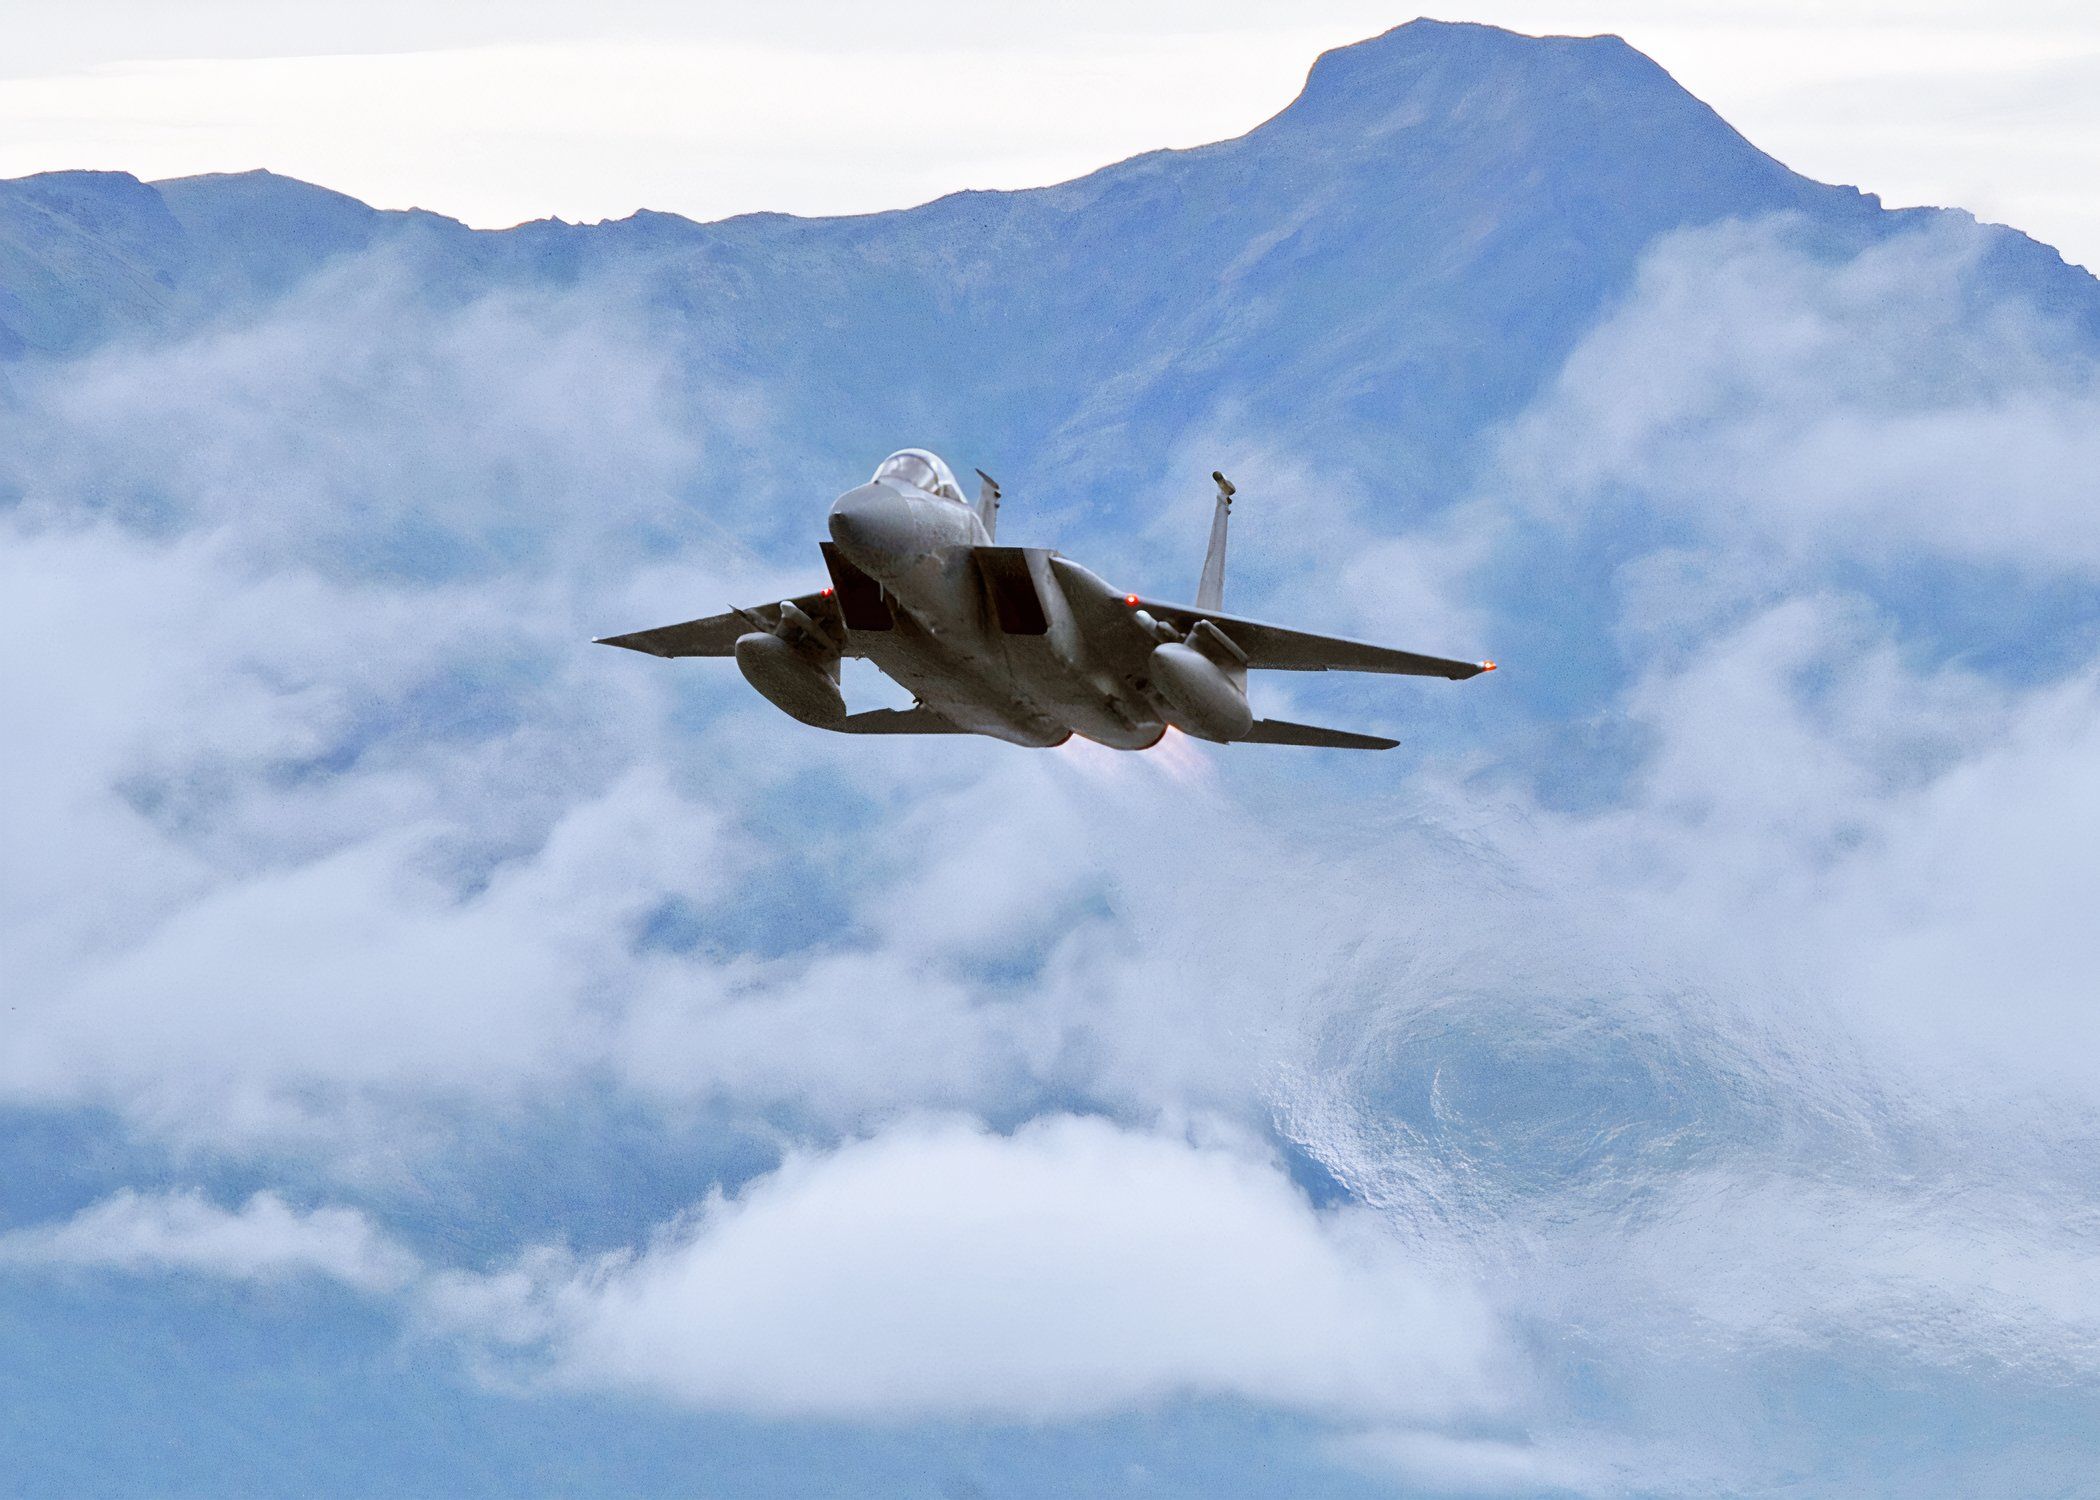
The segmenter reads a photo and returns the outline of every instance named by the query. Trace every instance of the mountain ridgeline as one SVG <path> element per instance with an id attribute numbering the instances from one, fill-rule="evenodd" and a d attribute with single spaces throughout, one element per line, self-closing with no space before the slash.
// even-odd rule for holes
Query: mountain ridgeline
<path id="1" fill-rule="evenodd" d="M 1078 487 L 1131 481 L 1135 454 L 1151 463 L 1205 419 L 1288 433 L 1306 449 L 1375 473 L 1402 502 L 1461 483 L 1478 434 L 1525 406 L 1632 276 L 1642 253 L 1668 232 L 1733 218 L 1792 213 L 1837 254 L 1946 210 L 1885 211 L 1871 195 L 1806 180 L 1760 152 L 1647 58 L 1615 38 L 1530 38 L 1479 25 L 1419 21 L 1321 57 L 1292 105 L 1243 137 L 1195 149 L 1145 154 L 1060 186 L 958 193 L 909 210 L 826 220 L 757 213 L 706 225 L 653 211 L 590 226 L 547 220 L 482 232 L 426 211 L 380 211 L 328 190 L 261 171 L 145 183 L 122 173 L 60 171 L 0 184 L 0 361 L 65 358 L 117 340 L 163 339 L 256 313 L 347 256 L 386 251 L 434 298 L 457 299 L 512 286 L 620 285 L 642 299 L 654 323 L 723 373 L 764 378 L 822 450 L 856 466 L 906 440 L 955 445 L 959 457 L 1072 476 Z M 1993 276 L 2100 338 L 2100 283 L 2038 243 L 1996 230 Z"/>

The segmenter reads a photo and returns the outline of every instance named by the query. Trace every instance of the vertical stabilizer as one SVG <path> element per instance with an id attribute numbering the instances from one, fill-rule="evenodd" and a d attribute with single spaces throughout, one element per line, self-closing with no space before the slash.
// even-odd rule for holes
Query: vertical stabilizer
<path id="1" fill-rule="evenodd" d="M 998 482 L 980 468 L 976 472 L 982 482 L 978 504 L 978 515 L 986 534 L 987 540 L 995 539 L 1001 492 Z"/>
<path id="2" fill-rule="evenodd" d="M 1236 488 L 1220 472 L 1213 472 L 1213 478 L 1217 486 L 1217 496 L 1208 547 L 1195 602 L 1196 609 L 1204 610 L 1221 610 L 1230 508 Z"/>

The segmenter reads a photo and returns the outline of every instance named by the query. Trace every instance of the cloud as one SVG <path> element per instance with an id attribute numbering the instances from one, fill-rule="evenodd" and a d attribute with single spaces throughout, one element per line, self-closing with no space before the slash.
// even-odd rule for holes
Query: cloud
<path id="1" fill-rule="evenodd" d="M 1732 1172 L 1689 1175 L 1672 1186 L 1668 1207 L 1612 1247 L 1625 1266 L 1628 1297 L 1665 1297 L 1686 1315 L 1692 1338 L 1784 1356 L 1839 1344 L 1871 1344 L 1923 1369 L 1960 1370 L 1982 1363 L 2036 1382 L 2082 1387 L 2100 1360 L 2100 1247 L 2052 1219 L 2065 1209 L 2024 1185 L 1966 1188 L 1973 1202 L 1954 1208 L 1942 1192 L 1909 1193 L 1830 1172 L 1787 1176 Z M 1759 1253 L 1743 1256 L 1743 1225 L 1755 1225 Z"/>
<path id="2" fill-rule="evenodd" d="M 1455 1229 L 1502 1315 L 1539 1338 L 1568 1338 L 1639 1395 L 1573 1410 L 1529 1409 L 1530 1442 L 1482 1459 L 1513 1490 L 1550 1486 L 1740 1488 L 1777 1472 L 1756 1423 L 1685 1442 L 1668 1429 L 1699 1406 L 1782 1389 L 1812 1392 L 1850 1366 L 1951 1391 L 2070 1392 L 2100 1369 L 2100 1302 L 2093 1298 L 2092 1029 L 2076 980 L 2098 962 L 2065 902 L 2086 883 L 2100 806 L 2078 779 L 2100 720 L 2091 669 L 2047 688 L 2013 691 L 1954 666 L 1918 673 L 1875 636 L 1874 618 L 1827 600 L 1789 602 L 1644 677 L 1629 696 L 1648 734 L 1642 770 L 1610 808 L 1487 818 L 1486 846 L 1513 888 L 1487 890 L 1476 856 L 1449 870 L 1441 910 L 1491 906 L 1486 936 L 1517 951 L 1462 965 L 1435 927 L 1415 936 L 1398 982 L 1327 1021 L 1325 1041 L 1284 1093 L 1284 1128 L 1400 1232 Z M 1519 1480 L 1538 1447 L 1567 1454 L 1573 1467 Z"/>
<path id="3" fill-rule="evenodd" d="M 309 1276 L 328 1279 L 373 1295 L 402 1292 L 421 1270 L 417 1259 L 356 1210 L 327 1206 L 301 1211 L 271 1192 L 258 1192 L 236 1211 L 220 1208 L 196 1192 L 145 1193 L 124 1189 L 57 1224 L 18 1229 L 0 1235 L 0 1267 L 50 1270 L 72 1268 L 137 1274 L 186 1273 L 238 1281 L 267 1281 Z"/>
<path id="4" fill-rule="evenodd" d="M 1903 566 L 1923 552 L 1981 565 L 2007 564 L 2031 576 L 2090 575 L 2100 566 L 2100 522 L 2083 486 L 2100 461 L 2100 373 L 2076 326 L 1990 278 L 1991 234 L 1958 217 L 1944 217 L 1844 256 L 1817 247 L 1806 224 L 1783 217 L 1682 232 L 1651 251 L 1625 304 L 1582 339 L 1549 394 L 1511 428 L 1494 481 L 1521 497 L 1530 516 L 1572 528 L 1642 509 L 1677 535 L 1703 538 L 1752 560 L 1763 547 L 1802 567 L 1840 556 L 1880 566 Z"/>
<path id="5" fill-rule="evenodd" d="M 666 903 L 708 901 L 726 848 L 719 816 L 669 783 L 651 751 L 659 707 L 584 644 L 627 592 L 710 589 L 714 557 L 687 558 L 675 581 L 651 568 L 672 552 L 672 489 L 691 480 L 699 430 L 671 412 L 660 353 L 623 321 L 618 298 L 593 292 L 448 303 L 417 290 L 403 265 L 385 257 L 346 266 L 252 324 L 21 373 L 8 395 L 22 422 L 1 465 L 16 501 L 3 524 L 8 698 L 42 705 L 10 740 L 7 822 L 43 852 L 33 872 L 10 864 L 1 911 L 19 1002 L 0 1087 L 18 1098 L 112 1100 L 171 1135 L 249 1141 L 347 1116 L 374 1091 L 509 1093 L 568 1057 L 592 985 Z M 595 580 L 614 551 L 631 562 L 601 587 Z"/>
<path id="6" fill-rule="evenodd" d="M 463 892 L 442 872 L 440 829 L 409 827 L 285 869 L 265 869 L 202 896 L 47 1000 L 3 1072 L 19 1089 L 62 1092 L 69 1081 L 153 1087 L 175 1078 L 264 1091 L 313 1079 L 351 1087 L 394 1084 L 507 1091 L 551 1071 L 565 1072 L 588 1018 L 580 1003 L 594 976 L 620 967 L 632 930 L 669 889 L 709 890 L 713 821 L 643 775 L 563 814 L 529 860 L 505 863 L 477 888 Z"/>
<path id="7" fill-rule="evenodd" d="M 2088 375 L 1955 234 L 1835 256 L 1782 223 L 1676 239 L 1495 454 L 1476 499 L 1424 524 L 1383 514 L 1363 476 L 1334 476 L 1345 519 L 1302 528 L 1276 555 L 1292 589 L 1346 555 L 1383 634 L 1440 585 L 1485 642 L 1531 630 L 1542 649 L 1484 684 L 1378 684 L 1396 716 L 1454 715 L 1438 755 L 1359 762 L 1178 746 L 1179 761 L 952 745 L 847 745 L 779 723 L 729 676 L 588 650 L 585 636 L 775 589 L 791 570 L 721 541 L 775 495 L 737 452 L 769 418 L 733 386 L 734 431 L 613 298 L 433 307 L 382 266 L 259 327 L 45 372 L 26 393 L 0 572 L 6 698 L 41 706 L 15 728 L 1 814 L 42 853 L 1 873 L 14 991 L 0 1085 L 13 1104 L 113 1106 L 141 1139 L 321 1176 L 384 1224 L 403 1175 L 582 1099 L 609 1100 L 657 1150 L 701 1110 L 776 1145 L 787 1161 L 665 1224 L 693 1177 L 590 1222 L 590 1257 L 507 1222 L 476 1227 L 516 1264 L 403 1273 L 399 1304 L 514 1373 L 723 1409 L 906 1422 L 933 1415 L 1048 1421 L 1205 1396 L 1296 1411 L 1417 1484 L 1735 1487 L 1776 1470 L 1757 1422 L 1687 1440 L 1694 1398 L 1814 1394 L 1814 1361 L 1864 1358 L 1875 1381 L 1942 1380 L 1955 1397 L 2092 1377 L 2093 1030 L 2080 979 L 2100 965 L 2082 910 L 2100 812 L 2086 785 L 2100 730 L 2090 639 L 2047 602 L 2098 557 L 2076 501 Z M 1321 466 L 1250 434 L 1242 484 L 1310 511 Z M 2022 619 L 2037 650 L 1983 650 L 1950 620 Z M 1964 451 L 1928 473 L 1905 453 L 1944 424 Z M 251 1219 L 178 1198 L 133 1217 Z M 563 412 L 567 386 L 603 387 L 576 425 Z M 1316 1210 L 1281 1168 L 1350 1203 Z"/>
<path id="8" fill-rule="evenodd" d="M 436 241 L 340 259 L 256 315 L 228 317 L 178 341 L 119 343 L 72 363 L 22 368 L 20 400 L 33 415 L 0 458 L 0 478 L 22 497 L 22 518 L 41 527 L 70 528 L 101 515 L 144 535 L 219 530 L 250 568 L 307 569 L 324 577 L 403 583 L 501 579 L 512 585 L 612 571 L 669 552 L 683 518 L 676 493 L 704 470 L 708 445 L 740 431 L 752 393 L 719 374 L 705 376 L 706 420 L 695 423 L 680 407 L 691 392 L 676 357 L 631 290 L 599 281 L 558 291 L 526 286 L 448 291 L 468 270 L 449 257 L 465 253 Z"/>
<path id="9" fill-rule="evenodd" d="M 1577 1459 L 1524 1442 L 1498 1438 L 1454 1436 L 1438 1432 L 1403 1428 L 1378 1428 L 1350 1434 L 1334 1441 L 1330 1450 L 1345 1463 L 1370 1473 L 1396 1477 L 1435 1494 L 1542 1494 L 1598 1491 L 1597 1475 Z"/>
<path id="10" fill-rule="evenodd" d="M 1188 1397 L 1230 1396 L 1326 1416 L 1448 1414 L 1500 1405 L 1509 1357 L 1487 1311 L 1463 1285 L 1404 1255 L 1358 1212 L 1315 1210 L 1272 1164 L 1228 1150 L 1085 1118 L 1047 1116 L 1005 1137 L 960 1120 L 906 1124 L 825 1155 L 796 1155 L 776 1173 L 708 1203 L 639 1252 L 568 1267 L 531 1264 L 507 1281 L 441 1278 L 429 1301 L 434 1321 L 539 1342 L 555 1382 L 643 1390 L 704 1408 L 859 1419 L 976 1418 L 1023 1421 L 1064 1420 Z"/>

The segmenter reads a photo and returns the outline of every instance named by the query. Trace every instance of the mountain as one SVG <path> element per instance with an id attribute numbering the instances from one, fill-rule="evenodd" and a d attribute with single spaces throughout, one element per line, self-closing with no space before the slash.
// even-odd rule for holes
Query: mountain
<path id="1" fill-rule="evenodd" d="M 1616 38 L 1526 38 L 1486 26 L 1421 20 L 1321 57 L 1290 107 L 1241 138 L 1190 150 L 1149 153 L 1053 188 L 955 194 L 909 210 L 832 220 L 756 214 L 705 225 L 655 212 L 586 227 L 549 221 L 479 232 L 427 212 L 380 212 L 325 189 L 261 172 L 144 184 L 121 173 L 52 173 L 0 185 L 0 349 L 15 359 L 76 353 L 112 338 L 167 336 L 270 301 L 342 257 L 381 248 L 407 256 L 430 286 L 451 291 L 607 277 L 637 285 L 731 372 L 761 372 L 800 402 L 802 418 L 854 461 L 907 429 L 1027 468 L 1055 466 L 1079 488 L 1132 481 L 1127 453 L 1155 453 L 1187 430 L 1192 413 L 1225 413 L 1376 470 L 1407 503 L 1425 503 L 1463 478 L 1474 434 L 1525 405 L 1662 234 L 1733 217 L 1797 213 L 1834 252 L 1886 237 L 1941 210 L 1885 211 L 1871 195 L 1808 181 L 1757 150 L 1651 61 Z M 2100 297 L 2090 276 L 2009 229 L 1997 233 L 1998 274 L 2100 334 Z"/>

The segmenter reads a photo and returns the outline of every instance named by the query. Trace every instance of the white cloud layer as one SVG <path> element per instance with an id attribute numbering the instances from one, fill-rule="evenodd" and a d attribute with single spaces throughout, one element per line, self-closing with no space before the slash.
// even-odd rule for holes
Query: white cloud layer
<path id="1" fill-rule="evenodd" d="M 414 1256 L 391 1241 L 362 1212 L 336 1206 L 299 1211 L 271 1192 L 257 1193 L 237 1210 L 227 1210 L 192 1192 L 149 1194 L 126 1189 L 56 1224 L 34 1226 L 0 1234 L 0 1267 L 53 1269 L 72 1268 L 134 1273 L 178 1272 L 236 1281 L 257 1281 L 323 1277 L 372 1294 L 396 1293 L 408 1286 L 421 1268 Z"/>
<path id="2" fill-rule="evenodd" d="M 1780 219 L 1687 232 L 1654 250 L 1627 305 L 1584 339 L 1551 393 L 1513 429 L 1500 476 L 1549 520 L 1594 524 L 1618 505 L 1640 505 L 1722 547 L 1740 563 L 1769 546 L 1797 563 L 1846 559 L 1903 567 L 1923 552 L 2046 575 L 2100 570 L 2100 512 L 2087 502 L 2089 476 L 2100 468 L 2100 373 L 2082 336 L 2030 302 L 1972 296 L 1989 242 L 1960 221 L 1945 220 L 1839 260 L 1809 248 L 1807 226 Z"/>
<path id="3" fill-rule="evenodd" d="M 905 1122 L 829 1153 L 799 1152 L 773 1172 L 665 1227 L 645 1249 L 584 1260 L 544 1247 L 495 1272 L 430 1269 L 353 1208 L 294 1209 L 267 1191 L 228 1211 L 197 1194 L 120 1192 L 63 1221 L 0 1234 L 0 1265 L 26 1271 L 178 1272 L 243 1283 L 317 1275 L 369 1293 L 403 1294 L 424 1329 L 462 1340 L 549 1384 L 634 1390 L 708 1410 L 818 1418 L 1066 1420 L 1191 1398 L 1228 1396 L 1338 1420 L 1435 1420 L 1502 1409 L 1521 1366 L 1478 1294 L 1357 1208 L 1315 1209 L 1279 1169 L 1242 1139 L 1193 1140 L 1076 1116 L 1047 1116 L 1004 1136 L 957 1118 Z"/>
<path id="4" fill-rule="evenodd" d="M 539 1347 L 554 1381 L 646 1390 L 706 1408 L 861 1419 L 976 1417 L 1035 1422 L 1087 1416 L 1188 1397 L 1229 1396 L 1335 1418 L 1412 1415 L 1433 1419 L 1500 1406 L 1513 1359 L 1472 1291 L 1405 1254 L 1359 1210 L 1316 1211 L 1272 1164 L 1229 1150 L 1077 1117 L 1046 1117 L 1003 1137 L 962 1121 L 907 1124 L 826 1155 L 802 1155 L 730 1198 L 715 1198 L 639 1252 L 576 1265 L 539 1257 L 507 1277 L 439 1279 L 426 1310 L 440 1324 Z"/>
<path id="5" fill-rule="evenodd" d="M 1422 536 L 1353 539 L 1440 560 L 1432 575 L 1484 630 L 1590 631 L 1611 662 L 1579 686 L 1598 732 L 1629 748 L 1567 797 L 1546 784 L 1565 747 L 1526 737 L 1520 702 L 1462 756 L 1328 795 L 1248 761 L 841 744 L 774 723 L 732 681 L 586 652 L 584 637 L 776 587 L 767 563 L 664 521 L 701 469 L 768 422 L 763 394 L 730 384 L 696 416 L 665 382 L 666 355 L 613 298 L 423 307 L 387 267 L 362 268 L 254 330 L 88 360 L 19 391 L 26 437 L 0 459 L 24 495 L 0 546 L 0 693 L 19 703 L 0 815 L 41 857 L 0 871 L 11 994 L 0 1091 L 13 1104 L 109 1106 L 145 1137 L 254 1161 L 291 1151 L 353 1192 L 384 1181 L 388 1153 L 443 1152 L 448 1108 L 504 1129 L 526 1105 L 601 1088 L 656 1121 L 715 1106 L 786 1141 L 788 1165 L 606 1259 L 540 1247 L 506 1270 L 409 1265 L 358 1212 L 133 1196 L 4 1240 L 16 1262 L 310 1270 L 405 1297 L 417 1316 L 561 1380 L 746 1411 L 1048 1419 L 1208 1393 L 1297 1410 L 1358 1434 L 1346 1451 L 1432 1485 L 1746 1488 L 1777 1471 L 1754 1427 L 1689 1437 L 1670 1401 L 1730 1397 L 1791 1362 L 1869 1350 L 1895 1378 L 2088 1384 L 2094 1377 L 2095 930 L 2083 912 L 2100 838 L 2100 667 L 2076 625 L 2014 668 L 1941 635 L 1950 612 L 2037 610 L 2100 563 L 2080 475 L 2092 471 L 2093 377 L 2017 299 L 1989 295 L 1959 230 L 1827 260 L 1774 224 L 1677 239 L 1505 440 L 1477 499 Z M 1576 550 L 1597 527 L 1595 618 L 1543 589 L 1498 599 L 1493 574 L 1542 536 Z M 1641 1391 L 1648 1429 L 1602 1433 L 1577 1384 L 1509 1353 L 1538 1339 Z M 1316 1211 L 1246 1139 L 1274 1129 L 1361 1205 Z M 426 470 L 471 493 L 456 509 L 400 493 Z M 897 1123 L 956 1110 L 1027 1127 Z M 1308 466 L 1276 442 L 1278 482 Z"/>

